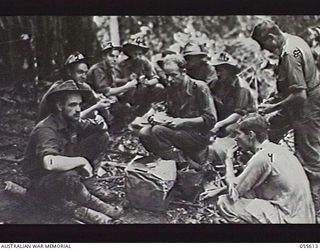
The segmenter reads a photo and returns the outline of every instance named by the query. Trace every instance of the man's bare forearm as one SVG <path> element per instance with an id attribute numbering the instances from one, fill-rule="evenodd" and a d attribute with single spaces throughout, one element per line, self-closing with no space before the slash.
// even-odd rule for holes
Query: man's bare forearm
<path id="1" fill-rule="evenodd" d="M 43 159 L 44 168 L 48 170 L 65 171 L 71 170 L 75 168 L 82 167 L 88 164 L 88 161 L 83 157 L 71 157 L 56 155 L 45 155 Z"/>

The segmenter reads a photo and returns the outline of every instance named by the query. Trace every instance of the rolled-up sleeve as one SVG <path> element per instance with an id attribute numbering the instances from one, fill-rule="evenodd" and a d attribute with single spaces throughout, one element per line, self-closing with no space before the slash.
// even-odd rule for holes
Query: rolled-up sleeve
<path id="1" fill-rule="evenodd" d="M 104 70 L 100 68 L 95 68 L 94 71 L 93 69 L 89 78 L 92 84 L 96 91 L 101 93 L 106 94 L 110 91 L 110 86 L 112 86 L 112 77 L 107 75 L 105 71 L 104 73 Z"/>
<path id="2" fill-rule="evenodd" d="M 293 52 L 295 54 L 288 53 L 282 58 L 281 65 L 281 70 L 279 73 L 283 75 L 282 79 L 285 79 L 289 90 L 293 92 L 300 90 L 306 89 L 307 87 L 303 70 L 302 59 L 302 53 L 298 50 L 297 50 Z"/>
<path id="3" fill-rule="evenodd" d="M 36 135 L 36 148 L 35 146 L 36 152 L 36 156 L 41 162 L 43 158 L 43 157 L 47 155 L 56 155 L 61 154 L 61 149 L 59 144 L 58 141 L 56 132 L 51 128 L 47 127 L 43 127 L 35 131 Z"/>
<path id="4" fill-rule="evenodd" d="M 204 122 L 204 128 L 207 129 L 212 129 L 214 126 L 217 120 L 217 113 L 216 108 L 214 104 L 213 100 L 211 96 L 209 88 L 207 86 L 203 86 L 200 90 L 200 94 L 199 98 L 200 106 L 201 117 L 203 118 Z"/>

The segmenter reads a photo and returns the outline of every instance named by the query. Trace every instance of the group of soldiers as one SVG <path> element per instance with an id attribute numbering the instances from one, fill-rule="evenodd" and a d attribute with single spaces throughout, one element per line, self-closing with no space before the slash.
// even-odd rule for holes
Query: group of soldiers
<path id="1" fill-rule="evenodd" d="M 260 104 L 246 81 L 239 76 L 240 68 L 236 60 L 226 52 L 217 53 L 209 63 L 200 45 L 189 42 L 180 53 L 168 50 L 163 52 L 160 60 L 152 63 L 145 57 L 149 48 L 142 39 L 136 38 L 118 47 L 110 42 L 101 50 L 101 61 L 89 68 L 88 58 L 77 51 L 66 60 L 60 80 L 54 83 L 42 98 L 39 110 L 39 122 L 32 131 L 26 151 L 24 163 L 26 172 L 32 181 L 27 194 L 36 198 L 38 203 L 73 204 L 71 211 L 74 217 L 99 218 L 99 223 L 107 223 L 110 218 L 120 218 L 124 208 L 108 203 L 111 193 L 96 188 L 90 178 L 96 173 L 108 147 L 109 129 L 116 126 L 126 116 L 145 118 L 138 128 L 139 140 L 149 153 L 166 160 L 187 161 L 198 167 L 223 163 L 226 169 L 225 180 L 227 185 L 217 203 L 221 216 L 231 223 L 315 223 L 320 211 L 320 77 L 310 48 L 304 40 L 296 36 L 285 33 L 272 21 L 264 20 L 254 27 L 252 37 L 260 46 L 279 57 L 277 88 L 278 92 Z M 283 133 L 283 127 L 294 129 L 296 154 L 277 144 Z M 238 150 L 252 154 L 243 172 L 238 176 L 234 175 L 234 162 L 235 154 Z M 216 195 L 215 190 L 202 193 L 200 199 L 206 199 Z M 218 143 L 224 140 L 231 142 L 229 148 L 221 150 Z M 154 103 L 162 103 L 164 108 L 160 111 L 154 108 Z M 127 58 L 119 63 L 120 53 L 126 54 Z M 221 139 L 212 140 L 213 136 Z"/>

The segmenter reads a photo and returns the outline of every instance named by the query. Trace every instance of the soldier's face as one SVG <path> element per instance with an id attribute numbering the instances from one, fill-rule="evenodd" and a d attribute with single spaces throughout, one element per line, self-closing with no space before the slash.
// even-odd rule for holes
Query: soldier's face
<path id="1" fill-rule="evenodd" d="M 63 103 L 58 103 L 58 109 L 66 120 L 70 122 L 75 122 L 79 121 L 80 117 L 82 98 L 80 94 L 69 94 Z"/>
<path id="2" fill-rule="evenodd" d="M 188 69 L 192 69 L 195 66 L 201 62 L 202 57 L 197 55 L 193 55 L 191 56 L 185 56 L 185 59 L 187 63 L 187 67 Z"/>
<path id="3" fill-rule="evenodd" d="M 217 76 L 219 80 L 219 81 L 226 82 L 230 77 L 231 73 L 227 68 L 222 66 L 218 66 L 217 68 L 216 66 Z"/>
<path id="4" fill-rule="evenodd" d="M 88 71 L 88 67 L 87 64 L 83 63 L 79 63 L 74 66 L 70 73 L 71 79 L 75 81 L 76 82 L 82 82 L 80 83 L 86 82 L 86 76 Z"/>
<path id="5" fill-rule="evenodd" d="M 130 54 L 130 55 L 134 60 L 138 59 L 142 59 L 142 58 L 144 54 L 142 49 L 137 48 L 133 50 L 132 50 Z"/>
<path id="6" fill-rule="evenodd" d="M 104 56 L 104 58 L 111 66 L 115 66 L 117 65 L 120 53 L 118 50 L 113 50 L 111 51 Z"/>
<path id="7" fill-rule="evenodd" d="M 168 84 L 173 87 L 178 86 L 182 84 L 184 80 L 185 73 L 183 73 L 179 67 L 174 63 L 164 64 L 164 71 L 167 77 Z"/>
<path id="8" fill-rule="evenodd" d="M 275 35 L 269 33 L 269 34 L 266 35 L 262 41 L 260 41 L 260 44 L 262 48 L 271 52 L 275 54 L 279 54 L 280 52 L 279 41 Z"/>
<path id="9" fill-rule="evenodd" d="M 247 134 L 242 131 L 238 129 L 235 132 L 236 136 L 235 139 L 237 144 L 241 149 L 243 151 L 247 151 L 251 149 L 252 145 L 252 141 L 250 137 L 250 134 Z"/>

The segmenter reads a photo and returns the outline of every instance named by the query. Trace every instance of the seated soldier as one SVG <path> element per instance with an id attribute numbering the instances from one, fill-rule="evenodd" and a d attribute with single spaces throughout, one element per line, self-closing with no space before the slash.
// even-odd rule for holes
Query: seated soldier
<path id="1" fill-rule="evenodd" d="M 218 207 L 222 217 L 231 223 L 315 223 L 315 212 L 310 189 L 309 182 L 301 164 L 295 156 L 287 148 L 273 143 L 268 140 L 268 126 L 265 118 L 257 114 L 250 114 L 242 119 L 239 123 L 236 138 L 237 144 L 242 151 L 250 150 L 254 154 L 241 174 L 236 178 L 233 173 L 233 158 L 238 146 L 228 149 L 227 156 L 225 163 L 227 172 L 226 179 L 228 186 L 228 194 L 220 196 L 218 200 Z M 201 197 L 209 197 L 215 192 L 209 191 Z"/>
<path id="2" fill-rule="evenodd" d="M 100 98 L 92 89 L 86 82 L 86 75 L 88 71 L 88 62 L 89 58 L 78 52 L 75 52 L 68 57 L 66 61 L 62 70 L 62 78 L 54 83 L 53 84 L 44 95 L 41 100 L 39 106 L 39 121 L 45 118 L 50 114 L 50 110 L 48 110 L 47 97 L 56 86 L 61 84 L 67 80 L 73 80 L 81 90 L 82 89 L 88 90 L 92 92 L 92 96 L 89 101 L 94 105 L 91 105 L 85 110 L 80 113 L 82 118 L 90 117 L 94 111 L 99 110 L 105 113 L 110 106 L 110 101 L 104 98 Z"/>
<path id="3" fill-rule="evenodd" d="M 120 215 L 121 208 L 112 206 L 104 202 L 88 191 L 84 179 L 93 175 L 93 168 L 97 160 L 106 148 L 108 138 L 106 132 L 100 124 L 95 123 L 90 120 L 81 120 L 80 116 L 82 97 L 87 97 L 92 93 L 88 90 L 80 89 L 73 80 L 69 80 L 55 86 L 47 97 L 47 102 L 53 106 L 50 115 L 36 125 L 32 132 L 26 149 L 24 161 L 24 167 L 26 174 L 31 178 L 31 186 L 28 190 L 29 195 L 36 198 L 39 203 L 45 205 L 52 204 L 56 205 L 68 201 L 75 201 L 83 215 L 83 206 L 90 208 L 85 210 L 86 215 L 98 218 L 104 218 L 105 214 L 111 217 L 116 217 Z M 75 215 L 79 214 L 79 210 L 75 210 Z"/>
<path id="4" fill-rule="evenodd" d="M 208 86 L 212 85 L 213 86 L 217 80 L 217 74 L 214 66 L 211 65 L 206 61 L 207 55 L 206 53 L 202 51 L 201 47 L 197 44 L 191 43 L 187 43 L 184 48 L 183 51 L 183 55 L 187 63 L 186 67 L 187 69 L 187 73 L 191 78 L 199 80 L 206 82 Z"/>
<path id="5" fill-rule="evenodd" d="M 132 81 L 125 82 L 118 87 L 117 78 L 120 74 L 118 66 L 117 68 L 118 62 L 118 58 L 120 54 L 121 48 L 120 46 L 115 46 L 109 41 L 102 50 L 101 54 L 102 60 L 98 63 L 93 65 L 89 70 L 87 76 L 87 81 L 97 93 L 101 93 L 107 96 L 116 96 L 126 92 L 127 91 L 136 87 L 137 81 L 136 79 L 130 80 Z"/>
<path id="6" fill-rule="evenodd" d="M 218 77 L 218 81 L 211 87 L 211 92 L 214 98 L 217 109 L 218 117 L 218 121 L 212 130 L 213 135 L 214 134 L 222 137 L 226 136 L 226 128 L 230 125 L 235 123 L 245 114 L 256 111 L 256 105 L 257 101 L 254 97 L 249 88 L 249 84 L 243 79 L 236 75 L 241 71 L 236 65 L 236 61 L 229 55 L 225 53 L 221 53 L 217 57 L 213 59 L 213 63 L 216 69 Z"/>
<path id="7" fill-rule="evenodd" d="M 127 81 L 130 79 L 138 79 L 138 84 L 136 89 L 127 92 L 123 99 L 131 104 L 133 108 L 132 111 L 136 116 L 140 116 L 147 112 L 151 108 L 151 104 L 154 102 L 162 101 L 164 93 L 164 86 L 159 83 L 159 79 L 154 68 L 152 64 L 145 56 L 145 55 L 149 48 L 147 46 L 141 38 L 136 38 L 135 40 L 124 43 L 123 47 L 123 51 L 128 57 L 127 59 L 119 63 L 119 67 L 121 72 L 121 78 Z"/>
<path id="8" fill-rule="evenodd" d="M 195 80 L 186 75 L 185 68 L 186 62 L 182 56 L 176 55 L 167 55 L 163 61 L 163 66 L 169 84 L 167 94 L 166 105 L 168 118 L 156 121 L 155 116 L 153 122 L 158 124 L 154 126 L 148 126 L 141 129 L 139 133 L 139 137 L 141 142 L 147 150 L 164 159 L 177 159 L 177 152 L 173 149 L 178 149 L 182 151 L 185 157 L 187 156 L 194 161 L 199 162 L 196 154 L 206 148 L 209 142 L 210 135 L 209 131 L 214 125 L 216 121 L 216 110 L 208 87 L 206 83 L 201 81 Z"/>

